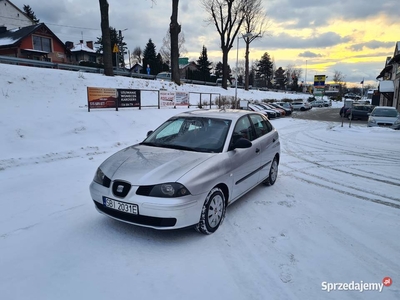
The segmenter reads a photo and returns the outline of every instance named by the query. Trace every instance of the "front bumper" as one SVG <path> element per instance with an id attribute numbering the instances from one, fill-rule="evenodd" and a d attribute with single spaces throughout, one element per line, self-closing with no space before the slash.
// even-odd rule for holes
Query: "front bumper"
<path id="1" fill-rule="evenodd" d="M 175 229 L 187 227 L 197 224 L 199 222 L 202 208 L 207 195 L 207 193 L 196 195 L 191 195 L 175 198 L 161 198 L 137 195 L 136 193 L 137 187 L 133 186 L 127 196 L 123 198 L 113 195 L 111 188 L 107 188 L 92 181 L 90 185 L 90 192 L 96 208 L 99 212 L 117 220 L 136 225 L 158 229 Z M 138 214 L 136 215 L 109 208 L 103 205 L 103 197 L 107 197 L 119 201 L 132 204 L 138 205 Z"/>

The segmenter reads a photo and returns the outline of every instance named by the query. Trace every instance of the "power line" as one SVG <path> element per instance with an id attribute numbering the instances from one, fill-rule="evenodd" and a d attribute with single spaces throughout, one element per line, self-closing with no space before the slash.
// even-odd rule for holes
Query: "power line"
<path id="1" fill-rule="evenodd" d="M 82 27 L 76 26 L 66 25 L 62 25 L 50 23 L 46 23 L 46 24 L 55 26 L 64 27 L 79 29 L 94 30 L 102 30 L 99 28 L 92 28 Z"/>
<path id="2" fill-rule="evenodd" d="M 80 29 L 93 30 L 102 30 L 99 28 L 93 28 L 83 27 L 67 25 L 63 25 L 51 23 L 40 22 L 43 23 L 44 23 L 48 25 L 63 27 L 72 28 Z M 2 18 L 7 19 L 16 20 L 25 22 L 30 23 L 29 21 L 23 20 L 19 18 L 15 18 L 11 17 L 2 16 Z"/>

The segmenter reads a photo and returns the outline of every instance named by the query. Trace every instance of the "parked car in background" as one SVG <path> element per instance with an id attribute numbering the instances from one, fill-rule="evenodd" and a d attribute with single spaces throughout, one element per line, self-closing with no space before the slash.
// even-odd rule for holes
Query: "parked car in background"
<path id="1" fill-rule="evenodd" d="M 380 106 L 376 106 L 372 111 L 369 116 L 368 121 L 368 127 L 375 127 L 379 126 L 386 127 L 395 126 L 400 123 L 400 115 L 398 111 L 394 107 Z"/>
<path id="2" fill-rule="evenodd" d="M 294 110 L 306 111 L 307 110 L 311 109 L 312 107 L 308 102 L 300 101 L 294 101 L 290 104 L 292 104 Z"/>
<path id="3" fill-rule="evenodd" d="M 357 120 L 368 120 L 369 115 L 372 111 L 374 107 L 373 105 L 353 105 L 353 107 L 351 108 L 349 108 L 345 111 L 344 116 L 345 118 Z"/>
<path id="4" fill-rule="evenodd" d="M 267 116 L 270 119 L 279 117 L 277 116 L 279 115 L 275 111 L 268 109 L 264 109 L 253 104 L 248 104 L 247 109 L 253 111 L 260 112 Z"/>
<path id="5" fill-rule="evenodd" d="M 326 107 L 330 106 L 330 102 L 329 100 L 325 100 L 319 99 L 317 100 L 311 101 L 310 104 L 312 107 Z"/>
<path id="6" fill-rule="evenodd" d="M 291 110 L 293 112 L 294 109 L 291 103 L 287 102 L 277 102 L 275 103 Z"/>
<path id="7" fill-rule="evenodd" d="M 222 78 L 218 78 L 216 81 L 216 85 L 218 86 L 222 86 L 223 80 L 222 82 Z M 230 87 L 231 85 L 232 84 L 228 81 L 230 80 L 227 80 L 227 87 Z"/>
<path id="8" fill-rule="evenodd" d="M 361 96 L 353 93 L 346 93 L 344 96 L 344 98 L 347 98 L 355 100 L 361 99 Z"/>
<path id="9" fill-rule="evenodd" d="M 166 80 L 170 81 L 171 79 L 171 73 L 169 72 L 161 72 L 156 75 L 156 80 Z"/>
<path id="10" fill-rule="evenodd" d="M 280 109 L 277 108 L 272 106 L 269 104 L 263 103 L 259 103 L 261 104 L 256 104 L 259 106 L 263 108 L 264 109 L 268 109 L 272 110 L 276 112 L 278 117 L 285 116 L 286 114 L 286 112 L 284 110 Z"/>
<path id="11" fill-rule="evenodd" d="M 163 230 L 191 227 L 204 234 L 210 234 L 216 231 L 224 220 L 227 207 L 248 192 L 262 183 L 268 186 L 274 184 L 277 179 L 280 151 L 279 134 L 266 117 L 259 113 L 242 110 L 198 110 L 178 114 L 165 122 L 154 131 L 150 131 L 147 138 L 143 142 L 128 147 L 112 155 L 99 166 L 90 185 L 90 193 L 96 209 L 101 213 L 114 219 L 131 224 Z"/>
<path id="12" fill-rule="evenodd" d="M 285 113 L 286 116 L 291 115 L 292 111 L 292 109 L 284 107 L 276 103 L 269 103 L 269 105 L 273 106 L 273 107 L 282 109 L 286 112 Z"/>

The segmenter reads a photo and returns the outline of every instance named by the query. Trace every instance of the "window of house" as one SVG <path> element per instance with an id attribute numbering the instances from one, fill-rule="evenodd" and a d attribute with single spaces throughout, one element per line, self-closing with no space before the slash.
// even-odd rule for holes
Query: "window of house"
<path id="1" fill-rule="evenodd" d="M 38 36 L 33 36 L 33 49 L 36 50 L 48 52 L 52 52 L 51 49 L 51 40 L 52 39 Z"/>
<path id="2" fill-rule="evenodd" d="M 97 61 L 96 60 L 96 56 L 94 55 L 89 55 L 88 59 L 90 63 L 91 62 L 92 62 L 96 63 Z"/>

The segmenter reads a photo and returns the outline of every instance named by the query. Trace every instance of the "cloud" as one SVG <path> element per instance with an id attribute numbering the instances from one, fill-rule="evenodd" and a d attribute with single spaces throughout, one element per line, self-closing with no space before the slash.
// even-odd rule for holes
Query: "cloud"
<path id="1" fill-rule="evenodd" d="M 264 39 L 258 43 L 262 47 L 264 43 L 268 48 L 273 49 L 299 49 L 324 48 L 331 47 L 351 41 L 351 37 L 342 37 L 338 34 L 334 32 L 326 32 L 321 34 L 317 34 L 313 36 L 308 37 L 304 37 L 294 36 L 287 33 L 281 33 L 277 35 L 270 37 Z"/>
<path id="2" fill-rule="evenodd" d="M 317 29 L 338 20 L 347 21 L 362 21 L 382 15 L 388 20 L 392 20 L 394 22 L 398 22 L 398 17 L 400 14 L 400 6 L 397 0 L 383 0 L 379 1 L 373 0 L 347 0 L 325 1 L 304 0 L 300 2 L 297 0 L 272 0 L 267 3 L 267 14 L 272 21 L 279 24 L 284 23 L 286 28 L 293 29 L 307 29 L 312 28 Z"/>
<path id="3" fill-rule="evenodd" d="M 304 51 L 306 52 L 299 53 L 299 55 L 297 56 L 302 57 L 308 58 L 323 57 L 321 56 L 323 55 L 319 54 L 309 51 Z"/>
<path id="4" fill-rule="evenodd" d="M 378 68 L 362 70 L 368 65 L 355 63 L 346 65 L 350 75 L 354 71 L 357 77 L 370 73 L 373 79 L 379 74 L 387 56 L 392 56 L 395 43 L 400 6 L 397 0 L 337 0 L 333 1 L 323 0 L 270 0 L 262 1 L 271 27 L 270 36 L 254 41 L 251 45 L 252 57 L 255 53 L 274 52 L 276 63 L 281 66 L 297 64 L 302 66 L 308 59 L 309 69 L 311 59 L 322 64 L 322 60 L 333 65 L 344 58 L 349 61 L 353 58 L 372 57 L 376 62 L 376 56 L 383 59 Z M 131 52 L 136 46 L 144 49 L 150 37 L 156 46 L 156 51 L 159 51 L 168 28 L 171 14 L 171 1 L 151 1 L 114 0 L 109 2 L 109 11 L 110 25 L 118 30 L 129 29 L 123 32 L 124 41 Z M 43 0 L 11 0 L 20 10 L 27 1 L 38 18 L 48 26 L 63 42 L 70 41 L 76 43 L 80 40 L 95 41 L 101 36 L 99 1 L 67 0 L 47 1 L 45 6 Z M 198 59 L 203 45 L 207 47 L 209 57 L 212 62 L 222 61 L 220 38 L 216 31 L 214 24 L 205 22 L 208 16 L 200 1 L 180 1 L 178 18 L 185 36 L 185 47 L 188 51 L 187 56 L 192 60 Z M 236 44 L 229 53 L 229 64 L 234 63 L 236 55 Z M 242 55 L 244 43 L 240 42 L 240 55 Z"/>
<path id="5" fill-rule="evenodd" d="M 354 44 L 347 48 L 353 51 L 361 51 L 365 49 L 365 48 L 375 50 L 381 48 L 392 48 L 395 44 L 395 42 L 383 42 L 375 40 L 371 40 L 373 41 L 370 41 L 362 43 Z"/>

